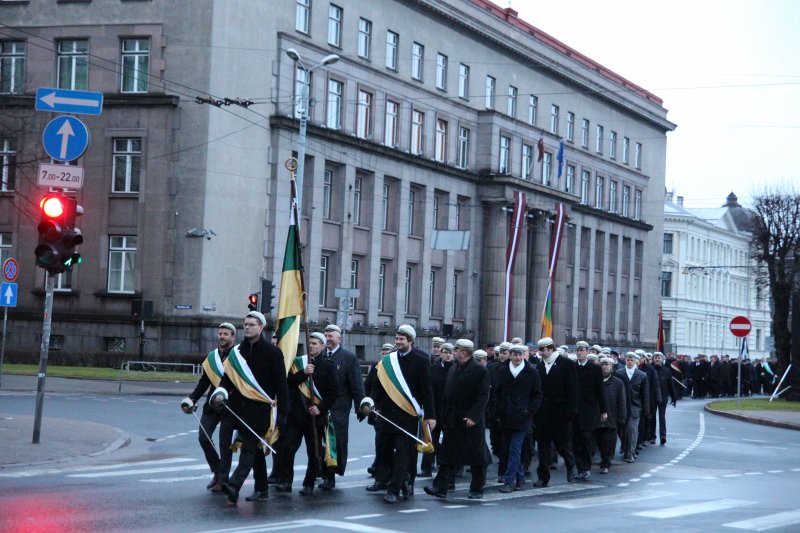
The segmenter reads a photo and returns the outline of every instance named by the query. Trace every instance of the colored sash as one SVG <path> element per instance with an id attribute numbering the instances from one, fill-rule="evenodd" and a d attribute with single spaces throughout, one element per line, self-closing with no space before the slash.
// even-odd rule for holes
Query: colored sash
<path id="1" fill-rule="evenodd" d="M 388 354 L 379 362 L 376 368 L 379 381 L 389 397 L 397 406 L 410 415 L 417 417 L 418 421 L 417 437 L 424 441 L 425 445 L 417 443 L 417 450 L 424 453 L 430 453 L 434 451 L 429 425 L 424 419 L 424 411 L 413 396 L 400 368 L 398 355 L 396 351 Z"/>
<path id="2" fill-rule="evenodd" d="M 289 372 L 294 373 L 298 372 L 303 373 L 307 365 L 307 356 L 303 355 L 295 358 Z M 311 397 L 309 385 L 314 381 L 309 377 L 302 382 L 299 386 L 300 392 L 310 401 Z M 313 386 L 314 392 L 314 400 L 313 398 L 314 405 L 320 405 L 322 400 L 321 394 L 315 385 Z"/>
<path id="3" fill-rule="evenodd" d="M 224 373 L 224 368 L 219 354 L 219 350 L 217 348 L 211 352 L 209 352 L 207 357 L 202 364 L 203 370 L 215 388 L 219 386 L 222 377 Z"/>
<path id="4" fill-rule="evenodd" d="M 336 437 L 333 419 L 329 414 L 325 431 L 325 451 L 324 458 L 326 466 L 331 467 L 336 467 L 338 464 L 338 453 Z"/>
<path id="5" fill-rule="evenodd" d="M 674 361 L 670 364 L 670 368 L 682 374 L 682 372 L 679 367 L 676 361 Z"/>
<path id="6" fill-rule="evenodd" d="M 335 430 L 332 417 L 328 414 L 325 430 L 324 440 L 325 454 L 324 458 L 326 466 L 335 468 L 338 464 L 338 456 Z M 295 358 L 290 369 L 291 373 L 303 372 L 308 363 L 308 357 L 304 355 Z M 309 385 L 314 382 L 310 377 L 299 384 L 299 389 L 306 399 L 311 400 L 311 395 Z M 319 406 L 323 399 L 315 383 L 313 386 L 314 396 L 313 401 L 314 405 Z"/>

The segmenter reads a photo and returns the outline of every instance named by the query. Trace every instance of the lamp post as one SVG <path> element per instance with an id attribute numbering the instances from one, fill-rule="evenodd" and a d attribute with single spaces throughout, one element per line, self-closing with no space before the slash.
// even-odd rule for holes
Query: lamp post
<path id="1" fill-rule="evenodd" d="M 335 63 L 339 60 L 339 56 L 335 54 L 331 54 L 326 56 L 317 64 L 309 68 L 306 66 L 298 52 L 293 48 L 289 48 L 286 52 L 287 56 L 304 72 L 304 78 L 301 90 L 300 100 L 296 103 L 295 112 L 299 114 L 300 121 L 299 136 L 298 159 L 298 166 L 296 175 L 297 189 L 297 203 L 302 212 L 302 196 L 305 160 L 306 140 L 306 135 L 308 119 L 309 97 L 309 88 L 311 72 L 321 67 Z"/>

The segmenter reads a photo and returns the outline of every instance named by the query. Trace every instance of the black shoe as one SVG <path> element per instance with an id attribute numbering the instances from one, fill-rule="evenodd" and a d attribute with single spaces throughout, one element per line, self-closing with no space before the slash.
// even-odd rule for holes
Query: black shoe
<path id="1" fill-rule="evenodd" d="M 650 444 L 654 445 L 656 443 L 656 439 L 655 438 L 651 438 L 649 441 L 649 445 Z"/>
<path id="2" fill-rule="evenodd" d="M 514 486 L 508 484 L 504 484 L 499 490 L 499 492 L 504 493 L 510 493 L 514 491 Z"/>
<path id="3" fill-rule="evenodd" d="M 375 472 L 375 470 L 374 466 L 371 466 L 367 468 L 367 471 L 370 476 L 373 476 Z"/>
<path id="4" fill-rule="evenodd" d="M 401 493 L 404 499 L 408 499 L 409 497 L 414 496 L 414 486 L 413 482 L 404 482 L 401 487 Z"/>
<path id="5" fill-rule="evenodd" d="M 470 491 L 468 495 L 468 499 L 475 500 L 479 499 L 483 499 L 483 492 L 477 491 Z"/>
<path id="6" fill-rule="evenodd" d="M 417 477 L 424 478 L 428 478 L 432 477 L 432 471 L 424 470 L 420 472 L 419 472 L 417 476 Z"/>
<path id="7" fill-rule="evenodd" d="M 504 476 L 499 476 L 497 479 L 497 483 L 501 483 L 499 484 L 505 483 L 505 479 Z"/>
<path id="8" fill-rule="evenodd" d="M 426 486 L 424 487 L 423 488 L 424 492 L 429 495 L 438 498 L 445 499 L 447 498 L 447 494 L 443 492 L 439 492 L 432 487 Z"/>
<path id="9" fill-rule="evenodd" d="M 267 481 L 268 485 L 277 485 L 281 483 L 280 479 L 277 476 L 271 475 L 267 477 Z"/>
<path id="10" fill-rule="evenodd" d="M 383 499 L 384 502 L 388 504 L 393 504 L 398 503 L 399 499 L 397 494 L 391 492 L 387 492 Z"/>
<path id="11" fill-rule="evenodd" d="M 549 468 L 551 469 L 549 470 L 557 470 L 557 464 L 553 463 L 554 464 L 551 464 Z"/>
<path id="12" fill-rule="evenodd" d="M 278 484 L 275 488 L 276 492 L 287 493 L 291 493 L 292 489 L 292 484 L 287 482 L 286 482 Z"/>
<path id="13" fill-rule="evenodd" d="M 661 446 L 665 446 L 666 442 L 667 442 L 666 439 L 661 439 L 660 444 Z"/>
<path id="14" fill-rule="evenodd" d="M 268 490 L 261 491 L 255 490 L 252 494 L 244 498 L 247 501 L 265 501 L 269 498 Z"/>
<path id="15" fill-rule="evenodd" d="M 312 494 L 314 489 L 313 485 L 309 486 L 308 485 L 304 485 L 302 489 L 299 490 L 299 494 L 303 495 L 304 496 L 310 495 Z"/>
<path id="16" fill-rule="evenodd" d="M 523 488 L 525 483 L 524 479 L 518 479 L 515 484 L 514 486 L 514 490 L 517 491 L 521 491 Z"/>
<path id="17" fill-rule="evenodd" d="M 450 483 L 448 487 L 448 490 L 455 490 L 455 482 L 453 481 L 451 482 Z"/>
<path id="18" fill-rule="evenodd" d="M 533 486 L 537 488 L 543 488 L 547 487 L 549 482 L 542 479 L 536 479 L 538 480 L 534 482 Z"/>
<path id="19" fill-rule="evenodd" d="M 574 467 L 568 467 L 567 472 L 567 482 L 572 482 L 575 478 L 575 472 Z"/>
<path id="20" fill-rule="evenodd" d="M 219 484 L 219 479 L 217 474 L 214 474 L 211 480 L 207 486 L 207 490 L 211 490 L 214 487 Z"/>
<path id="21" fill-rule="evenodd" d="M 335 486 L 335 478 L 333 477 L 328 477 L 323 480 L 323 482 L 318 485 L 322 490 L 328 491 L 332 490 Z"/>
<path id="22" fill-rule="evenodd" d="M 228 483 L 222 483 L 221 486 L 222 490 L 227 496 L 230 503 L 235 504 L 238 502 L 239 493 L 239 489 L 233 486 Z"/>
<path id="23" fill-rule="evenodd" d="M 369 492 L 379 492 L 387 489 L 388 488 L 388 484 L 387 483 L 377 482 L 377 481 L 371 485 L 367 486 L 365 490 Z"/>

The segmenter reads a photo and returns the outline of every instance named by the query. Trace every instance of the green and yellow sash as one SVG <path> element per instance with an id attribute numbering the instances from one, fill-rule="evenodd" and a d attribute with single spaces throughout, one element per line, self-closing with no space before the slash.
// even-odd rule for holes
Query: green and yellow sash
<path id="1" fill-rule="evenodd" d="M 244 358 L 239 351 L 239 344 L 232 349 L 223 366 L 225 372 L 242 395 L 251 400 L 269 404 L 271 406 L 269 426 L 267 432 L 264 436 L 265 440 L 271 445 L 278 439 L 279 433 L 277 426 L 277 401 L 273 400 L 262 388 L 256 379 Z"/>
<path id="2" fill-rule="evenodd" d="M 403 375 L 399 363 L 397 351 L 385 355 L 377 366 L 377 373 L 380 383 L 391 400 L 404 411 L 410 415 L 418 418 L 418 424 L 417 437 L 424 441 L 426 445 L 417 444 L 418 451 L 425 453 L 433 453 L 433 445 L 429 427 L 424 418 L 424 411 L 413 396 Z"/>
<path id="3" fill-rule="evenodd" d="M 338 457 L 336 441 L 336 436 L 332 418 L 328 413 L 325 431 L 325 440 L 324 444 L 325 448 L 325 464 L 329 467 L 336 467 L 338 463 Z M 294 373 L 298 372 L 303 373 L 308 363 L 308 357 L 304 355 L 295 358 L 289 372 Z M 311 400 L 310 385 L 314 382 L 310 377 L 299 384 L 299 389 L 306 398 Z M 324 399 L 314 383 L 313 388 L 314 395 L 313 400 L 314 405 L 319 406 Z"/>
<path id="4" fill-rule="evenodd" d="M 295 358 L 290 369 L 290 373 L 303 373 L 308 363 L 306 354 Z M 299 386 L 300 391 L 307 399 L 311 400 L 311 395 L 309 385 L 313 383 L 313 380 L 309 377 L 304 380 Z M 313 387 L 314 393 L 313 403 L 317 406 L 321 404 L 322 397 L 315 384 Z"/>
<path id="5" fill-rule="evenodd" d="M 202 365 L 204 372 L 215 388 L 219 386 L 222 377 L 224 373 L 224 368 L 220 357 L 219 350 L 216 349 L 208 353 L 208 354 Z"/>

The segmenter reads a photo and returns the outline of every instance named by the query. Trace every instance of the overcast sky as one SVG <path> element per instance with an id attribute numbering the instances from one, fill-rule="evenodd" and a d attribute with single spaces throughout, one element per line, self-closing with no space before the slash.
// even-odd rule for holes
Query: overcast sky
<path id="1" fill-rule="evenodd" d="M 668 133 L 666 187 L 683 196 L 688 207 L 719 207 L 733 190 L 743 204 L 765 184 L 800 185 L 800 0 L 673 0 L 669 2 L 643 2 L 639 0 L 565 0 L 549 2 L 534 0 L 513 0 L 512 7 L 528 22 L 663 99 L 669 120 L 679 125 L 675 132 Z M 508 1 L 493 0 L 502 7 L 508 7 Z"/>

